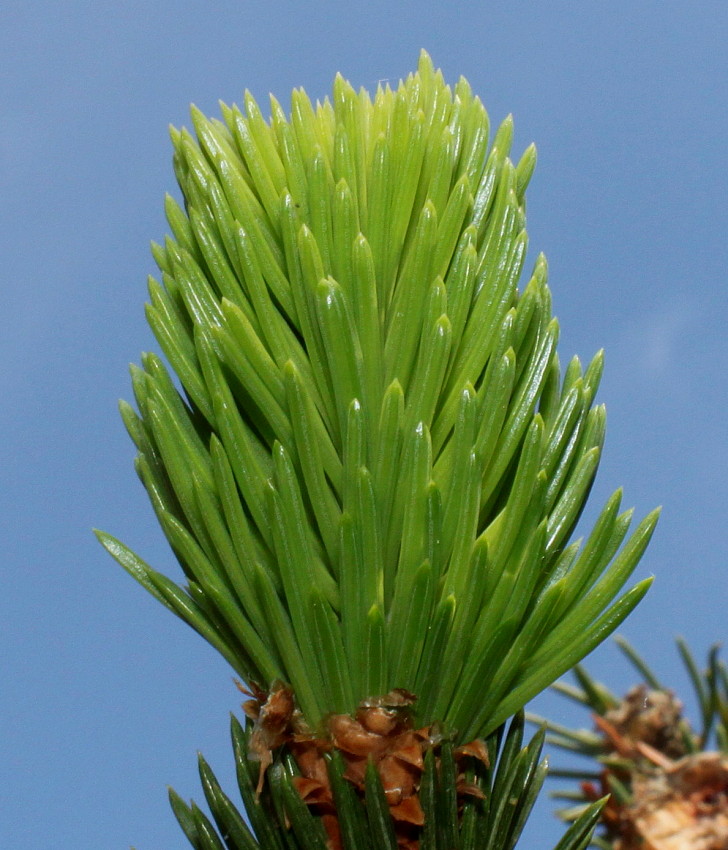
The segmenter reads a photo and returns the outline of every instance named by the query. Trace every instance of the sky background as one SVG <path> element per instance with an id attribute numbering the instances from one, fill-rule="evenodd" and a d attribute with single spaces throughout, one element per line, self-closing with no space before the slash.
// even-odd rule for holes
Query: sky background
<path id="1" fill-rule="evenodd" d="M 728 2 L 601 2 L 307 2 L 18 2 L 5 0 L 0 7 L 0 471 L 0 646 L 0 846 L 21 850 L 174 850 L 188 846 L 166 803 L 166 784 L 200 800 L 195 753 L 202 750 L 232 795 L 234 784 L 227 715 L 240 704 L 226 665 L 205 642 L 148 596 L 102 550 L 90 532 L 95 525 L 118 536 L 163 572 L 174 567 L 132 466 L 133 451 L 117 413 L 117 399 L 131 397 L 127 366 L 155 344 L 143 318 L 146 274 L 155 271 L 147 243 L 164 237 L 163 193 L 174 188 L 167 124 L 187 124 L 189 102 L 216 116 L 218 100 L 239 102 L 246 87 L 263 103 L 272 91 L 284 102 L 295 85 L 323 98 L 336 72 L 370 89 L 411 72 L 424 46 L 452 84 L 462 73 L 481 97 L 494 123 L 515 114 L 515 157 L 533 140 L 540 154 L 528 201 L 530 244 L 548 255 L 555 313 L 561 318 L 561 362 L 606 348 L 606 369 L 599 397 L 608 407 L 607 442 L 587 521 L 619 484 L 639 517 L 661 503 L 664 515 L 637 576 L 656 575 L 655 587 L 621 631 L 649 658 L 662 678 L 685 691 L 672 639 L 683 633 L 702 659 L 709 644 L 725 638 L 727 591 L 728 419 L 728 168 Z M 519 847 L 550 850 L 562 832 L 544 795 Z M 634 679 L 611 646 L 588 662 L 598 677 L 623 691 Z M 539 701 L 538 709 L 575 724 L 589 719 L 551 696 Z"/>

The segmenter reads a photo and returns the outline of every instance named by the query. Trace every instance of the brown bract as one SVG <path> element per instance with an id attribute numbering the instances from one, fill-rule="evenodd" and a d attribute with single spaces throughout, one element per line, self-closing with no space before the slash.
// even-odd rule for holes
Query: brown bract
<path id="1" fill-rule="evenodd" d="M 340 754 L 345 768 L 344 776 L 363 800 L 367 767 L 371 762 L 377 770 L 391 815 L 399 847 L 403 850 L 417 850 L 424 819 L 419 793 L 426 751 L 432 749 L 438 761 L 441 736 L 433 726 L 414 729 L 411 710 L 417 697 L 402 688 L 361 702 L 353 716 L 342 714 L 330 715 L 326 722 L 326 735 L 315 735 L 303 727 L 294 709 L 292 691 L 280 684 L 261 702 L 262 693 L 251 693 L 254 699 L 243 707 L 255 724 L 250 740 L 251 757 L 261 762 L 258 790 L 262 788 L 265 770 L 272 762 L 274 749 L 285 745 L 295 760 L 301 775 L 292 781 L 304 801 L 322 820 L 331 850 L 339 850 L 343 847 L 326 757 L 335 750 Z M 476 758 L 488 766 L 488 751 L 482 741 L 475 741 L 454 751 L 456 762 L 461 762 L 465 757 Z M 483 792 L 478 786 L 465 781 L 464 773 L 457 778 L 457 794 L 483 798 Z"/>
<path id="2" fill-rule="evenodd" d="M 237 682 L 235 683 L 241 691 L 252 698 L 243 704 L 243 709 L 247 716 L 255 722 L 249 742 L 248 756 L 252 760 L 261 762 L 256 794 L 260 795 L 263 785 L 266 770 L 273 760 L 272 751 L 283 745 L 289 737 L 291 725 L 294 717 L 294 703 L 292 689 L 279 683 L 275 685 L 268 696 L 254 685 L 249 691 Z"/>
<path id="3" fill-rule="evenodd" d="M 594 719 L 596 727 L 603 734 L 607 753 L 620 758 L 619 767 L 610 765 L 602 771 L 601 789 L 588 782 L 582 786 L 585 796 L 594 800 L 611 791 L 610 777 L 614 776 L 631 792 L 629 802 L 620 802 L 613 794 L 602 813 L 602 819 L 615 850 L 728 850 L 728 757 L 720 753 L 708 752 L 686 755 L 685 737 L 694 737 L 682 716 L 680 703 L 670 692 L 649 690 L 643 685 L 631 690 L 619 706 Z"/>
<path id="4" fill-rule="evenodd" d="M 641 742 L 674 759 L 687 754 L 683 737 L 685 729 L 682 713 L 682 705 L 672 692 L 663 690 L 650 690 L 643 684 L 631 689 L 617 707 L 608 711 L 597 723 L 604 732 L 608 732 L 607 726 L 628 743 Z M 617 744 L 617 736 L 613 736 L 613 743 Z"/>
<path id="5" fill-rule="evenodd" d="M 665 770 L 636 777 L 633 783 L 633 803 L 621 812 L 622 820 L 629 823 L 632 835 L 627 839 L 615 841 L 615 850 L 714 850 L 726 850 L 728 846 L 728 759 L 723 755 L 712 751 L 684 757 Z"/>

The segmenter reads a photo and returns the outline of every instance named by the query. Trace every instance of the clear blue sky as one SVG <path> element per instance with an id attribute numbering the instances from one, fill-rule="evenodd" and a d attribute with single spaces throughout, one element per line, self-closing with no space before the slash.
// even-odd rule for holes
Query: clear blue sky
<path id="1" fill-rule="evenodd" d="M 165 785 L 200 799 L 194 752 L 202 750 L 232 792 L 233 776 L 227 737 L 228 713 L 240 703 L 225 665 L 202 640 L 153 601 L 104 554 L 89 531 L 95 525 L 120 536 L 161 570 L 172 570 L 172 560 L 132 469 L 133 452 L 116 412 L 117 398 L 131 396 L 126 365 L 155 344 L 143 318 L 146 275 L 154 270 L 147 242 L 164 237 L 163 193 L 174 187 L 166 125 L 186 123 L 189 101 L 214 114 L 219 100 L 239 102 L 246 86 L 262 101 L 271 90 L 283 101 L 295 85 L 323 98 L 336 71 L 367 87 L 408 74 L 424 46 L 452 83 L 465 74 L 496 122 L 513 111 L 518 152 L 534 139 L 540 160 L 529 196 L 530 245 L 548 255 L 554 306 L 562 324 L 561 359 L 607 349 L 601 397 L 609 411 L 607 445 L 593 497 L 597 505 L 619 484 L 640 515 L 663 503 L 663 518 L 638 575 L 656 574 L 655 587 L 623 630 L 667 679 L 683 685 L 671 641 L 676 633 L 686 634 L 698 652 L 725 635 L 727 592 L 728 508 L 728 167 L 728 5 L 724 2 L 433 2 L 189 2 L 20 2 L 5 0 L 0 9 L 0 243 L 2 298 L 0 345 L 1 657 L 0 846 L 21 850 L 173 850 L 187 846 L 167 807 Z M 561 831 L 544 799 L 520 847 L 550 850 Z M 630 679 L 609 649 L 595 654 L 592 669 L 619 688 Z"/>

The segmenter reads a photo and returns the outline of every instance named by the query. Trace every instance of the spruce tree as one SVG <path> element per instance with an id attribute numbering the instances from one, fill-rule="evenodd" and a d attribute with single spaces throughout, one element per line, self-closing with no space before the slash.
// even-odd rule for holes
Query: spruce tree
<path id="1" fill-rule="evenodd" d="M 331 98 L 313 105 L 302 90 L 293 91 L 289 116 L 273 97 L 269 121 L 248 93 L 242 109 L 222 105 L 222 121 L 192 111 L 193 132 L 173 129 L 174 166 L 184 202 L 165 201 L 172 236 L 152 248 L 162 279 L 149 278 L 148 321 L 167 361 L 149 352 L 131 372 L 136 408 L 122 402 L 121 415 L 138 451 L 136 469 L 185 577 L 181 587 L 106 533 L 98 533 L 103 546 L 158 600 L 208 640 L 231 665 L 247 695 L 244 720 L 233 718 L 232 735 L 239 788 L 252 831 L 202 758 L 199 769 L 211 817 L 171 792 L 172 807 L 193 848 L 240 850 L 511 849 L 544 779 L 543 730 L 523 746 L 523 706 L 610 635 L 646 593 L 649 579 L 624 590 L 657 522 L 653 512 L 628 535 L 633 512 L 622 510 L 619 489 L 606 503 L 585 540 L 570 540 L 596 474 L 605 433 L 605 411 L 594 400 L 602 370 L 601 352 L 584 370 L 576 357 L 561 371 L 544 256 L 519 288 L 526 255 L 525 193 L 537 159 L 533 145 L 513 164 L 510 116 L 490 136 L 487 113 L 464 79 L 449 88 L 423 52 L 416 74 L 371 96 L 336 77 Z M 602 800 L 585 810 L 558 846 L 562 850 L 586 846 Z"/>

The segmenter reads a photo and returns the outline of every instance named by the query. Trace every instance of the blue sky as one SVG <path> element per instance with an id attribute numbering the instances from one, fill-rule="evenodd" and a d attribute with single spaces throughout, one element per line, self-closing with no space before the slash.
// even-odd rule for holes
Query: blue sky
<path id="1" fill-rule="evenodd" d="M 540 161 L 528 195 L 531 248 L 547 253 L 555 313 L 561 318 L 561 359 L 607 349 L 601 396 L 609 411 L 607 443 L 593 498 L 594 510 L 620 484 L 639 515 L 662 503 L 663 518 L 638 574 L 657 576 L 652 592 L 622 630 L 678 689 L 684 684 L 672 643 L 675 634 L 685 634 L 700 655 L 725 632 L 728 480 L 728 284 L 728 97 L 728 5 L 723 2 L 434 2 L 189 2 L 4 2 L 0 11 L 0 254 L 2 258 L 0 462 L 1 676 L 0 845 L 18 850 L 41 848 L 172 850 L 186 845 L 167 806 L 165 785 L 200 799 L 194 753 L 202 749 L 228 790 L 234 788 L 226 718 L 240 703 L 226 666 L 203 641 L 149 598 L 102 552 L 89 531 L 95 525 L 118 535 L 160 569 L 172 570 L 172 560 L 132 469 L 133 451 L 116 412 L 117 398 L 131 396 L 126 365 L 155 344 L 143 318 L 146 275 L 154 270 L 147 243 L 164 237 L 163 193 L 174 187 L 166 125 L 188 123 L 188 102 L 217 114 L 217 99 L 239 102 L 246 87 L 262 102 L 271 90 L 284 102 L 294 85 L 323 98 L 337 70 L 366 88 L 408 74 L 424 46 L 451 83 L 465 75 L 495 121 L 514 113 L 517 152 L 535 140 Z M 550 849 L 561 832 L 544 798 L 520 846 Z M 619 689 L 631 683 L 613 648 L 597 651 L 590 668 Z M 589 722 L 550 697 L 538 707 L 576 722 Z"/>

